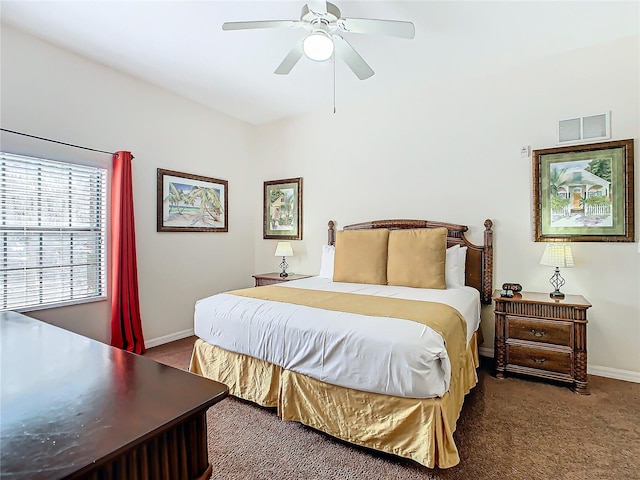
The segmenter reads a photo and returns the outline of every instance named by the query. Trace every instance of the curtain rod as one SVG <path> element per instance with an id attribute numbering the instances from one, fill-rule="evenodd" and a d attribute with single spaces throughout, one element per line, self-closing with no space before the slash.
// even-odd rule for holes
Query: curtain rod
<path id="1" fill-rule="evenodd" d="M 63 145 L 72 147 L 106 154 L 115 155 L 115 152 L 110 152 L 106 151 L 77 145 L 55 140 L 28 134 L 7 129 L 3 128 L 0 128 L 0 132 L 1 131 L 24 136 L 41 140 L 49 142 Z"/>

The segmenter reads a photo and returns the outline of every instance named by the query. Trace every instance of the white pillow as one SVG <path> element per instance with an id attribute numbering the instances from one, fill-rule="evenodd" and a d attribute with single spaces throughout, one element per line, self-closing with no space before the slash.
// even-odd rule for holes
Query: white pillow
<path id="1" fill-rule="evenodd" d="M 458 267 L 458 263 L 457 259 L 460 248 L 460 245 L 455 245 L 446 249 L 445 268 L 445 282 L 447 287 L 453 287 L 458 286 L 459 280 Z"/>
<path id="2" fill-rule="evenodd" d="M 465 270 L 467 247 L 460 247 L 460 245 L 455 245 L 446 249 L 445 271 L 445 278 L 446 286 L 450 288 L 457 287 L 465 285 Z"/>
<path id="3" fill-rule="evenodd" d="M 458 254 L 458 268 L 459 282 L 459 286 L 465 286 L 466 276 L 466 256 L 468 247 L 464 246 L 465 247 L 460 247 Z"/>
<path id="4" fill-rule="evenodd" d="M 320 271 L 318 275 L 319 277 L 324 278 L 333 279 L 334 266 L 335 250 L 335 246 L 329 245 L 323 245 Z"/>

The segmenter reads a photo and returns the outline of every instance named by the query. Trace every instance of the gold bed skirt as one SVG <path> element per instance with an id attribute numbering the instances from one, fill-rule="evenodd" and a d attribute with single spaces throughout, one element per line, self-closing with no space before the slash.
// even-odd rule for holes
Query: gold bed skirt
<path id="1" fill-rule="evenodd" d="M 476 369 L 479 363 L 476 333 L 467 347 L 465 367 L 456 374 L 452 373 L 450 391 L 440 398 L 420 399 L 405 398 L 367 392 L 331 385 L 252 357 L 227 351 L 209 344 L 198 338 L 195 344 L 189 371 L 226 384 L 231 395 L 268 407 L 276 407 L 283 420 L 298 421 L 345 441 L 414 460 L 428 467 L 450 468 L 460 462 L 453 435 L 465 396 L 477 382 Z"/>

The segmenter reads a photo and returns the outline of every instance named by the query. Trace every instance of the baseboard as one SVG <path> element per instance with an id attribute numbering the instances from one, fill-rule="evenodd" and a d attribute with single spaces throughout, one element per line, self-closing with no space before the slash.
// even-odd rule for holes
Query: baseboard
<path id="1" fill-rule="evenodd" d="M 191 329 L 186 330 L 163 336 L 148 340 L 145 341 L 145 347 L 150 348 L 158 346 L 167 343 L 185 338 L 194 335 L 194 331 L 195 330 Z"/>
<path id="2" fill-rule="evenodd" d="M 640 372 L 612 368 L 587 364 L 587 373 L 593 375 L 636 383 L 640 383 Z M 493 348 L 485 347 L 479 347 L 479 354 L 484 357 L 493 358 L 494 354 Z"/>
<path id="3" fill-rule="evenodd" d="M 604 367 L 595 365 L 587 365 L 587 373 L 593 375 L 637 383 L 640 383 L 640 372 L 618 369 L 608 367 Z"/>
<path id="4" fill-rule="evenodd" d="M 478 350 L 479 355 L 484 357 L 493 358 L 494 356 L 494 352 L 493 348 L 485 347 L 479 347 Z"/>

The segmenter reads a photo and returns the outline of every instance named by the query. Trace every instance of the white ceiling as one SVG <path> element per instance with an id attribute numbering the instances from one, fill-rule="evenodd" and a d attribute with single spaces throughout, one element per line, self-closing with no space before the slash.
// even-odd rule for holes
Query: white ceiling
<path id="1" fill-rule="evenodd" d="M 2 22 L 120 71 L 154 84 L 247 122 L 259 124 L 314 110 L 332 110 L 334 101 L 333 68 L 331 62 L 319 63 L 303 58 L 287 76 L 274 75 L 274 71 L 296 41 L 304 36 L 304 29 L 266 29 L 222 32 L 221 26 L 224 21 L 264 20 L 298 20 L 304 1 L 112 1 L 4 1 L 0 2 Z M 639 33 L 640 5 L 639 1 L 542 1 L 532 2 L 510 1 L 334 1 L 346 18 L 375 18 L 412 21 L 417 29 L 414 40 L 372 35 L 344 34 L 346 38 L 375 71 L 374 77 L 361 81 L 338 59 L 335 71 L 335 100 L 337 107 L 350 100 L 374 100 L 395 90 L 443 82 L 461 75 L 478 75 L 498 69 L 525 66 L 535 59 Z"/>

